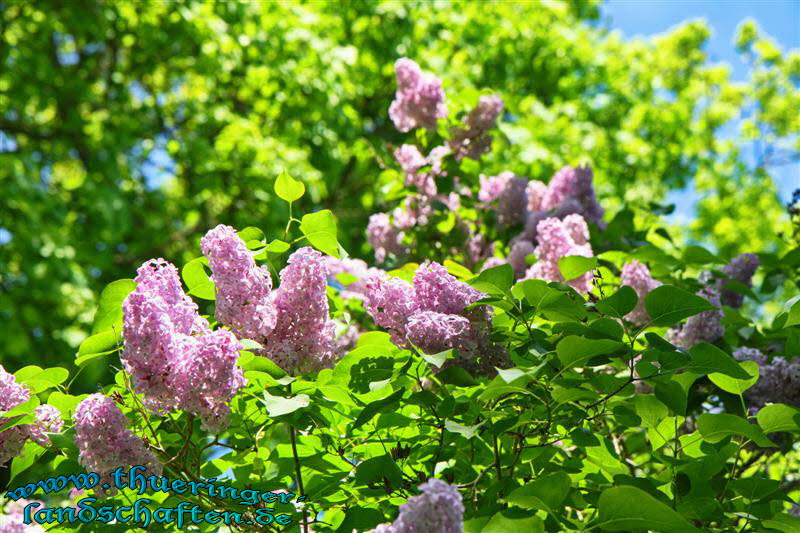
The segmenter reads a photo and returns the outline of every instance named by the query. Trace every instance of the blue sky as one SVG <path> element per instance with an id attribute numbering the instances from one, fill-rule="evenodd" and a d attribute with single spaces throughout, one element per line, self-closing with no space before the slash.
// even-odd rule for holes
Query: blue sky
<path id="1" fill-rule="evenodd" d="M 800 0 L 607 0 L 602 9 L 609 27 L 621 31 L 626 38 L 650 36 L 667 32 L 672 27 L 690 19 L 704 18 L 713 31 L 706 47 L 710 63 L 726 62 L 732 67 L 732 79 L 739 81 L 747 79 L 747 67 L 736 52 L 733 42 L 739 23 L 746 18 L 752 18 L 756 20 L 762 32 L 770 36 L 784 51 L 800 48 Z M 790 199 L 792 191 L 800 186 L 800 162 L 772 169 L 772 174 L 778 186 L 782 202 L 786 203 Z M 693 217 L 691 205 L 696 196 L 691 188 L 685 191 L 674 191 L 668 198 L 678 206 L 674 221 Z"/>

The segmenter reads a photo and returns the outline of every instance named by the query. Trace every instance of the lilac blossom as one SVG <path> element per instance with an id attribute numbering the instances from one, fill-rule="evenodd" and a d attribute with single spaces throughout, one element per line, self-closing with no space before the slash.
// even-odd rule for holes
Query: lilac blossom
<path id="1" fill-rule="evenodd" d="M 44 503 L 38 500 L 29 500 L 22 499 L 15 501 L 9 501 L 0 514 L 0 533 L 44 533 L 46 530 L 40 525 L 34 522 L 27 524 L 23 521 L 25 520 L 24 511 L 25 507 L 33 503 L 38 503 L 40 507 L 33 507 L 34 511 L 45 507 Z"/>
<path id="2" fill-rule="evenodd" d="M 216 289 L 215 311 L 217 319 L 223 324 L 229 326 L 234 333 L 241 338 L 257 340 L 269 334 L 275 326 L 277 313 L 270 299 L 272 284 L 271 276 L 267 268 L 257 266 L 252 253 L 231 226 L 219 225 L 204 235 L 201 241 L 202 252 L 208 259 Z"/>
<path id="3" fill-rule="evenodd" d="M 444 93 L 440 80 L 431 74 L 422 71 L 417 63 L 407 58 L 401 58 L 396 61 L 395 66 L 398 87 L 395 94 L 395 98 L 391 104 L 389 110 L 390 117 L 399 131 L 406 132 L 418 127 L 435 128 L 437 119 L 447 117 L 447 112 Z"/>
<path id="4" fill-rule="evenodd" d="M 30 391 L 25 387 L 17 382 L 14 376 L 7 372 L 0 364 L 0 412 L 7 411 L 24 403 L 30 399 Z M 0 432 L 0 466 L 19 454 L 29 436 L 29 431 L 27 425 L 17 425 Z M 5 424 L 9 420 L 0 416 L 0 425 Z"/>
<path id="5" fill-rule="evenodd" d="M 737 256 L 727 265 L 721 271 L 730 279 L 743 284 L 748 287 L 752 287 L 752 278 L 760 263 L 758 256 L 750 253 L 745 253 Z M 724 288 L 726 281 L 721 281 L 721 303 L 737 309 L 742 305 L 744 296 L 736 291 Z"/>
<path id="6" fill-rule="evenodd" d="M 363 300 L 367 289 L 367 282 L 370 277 L 376 275 L 380 275 L 383 271 L 377 268 L 369 267 L 366 262 L 360 259 L 346 258 L 341 259 L 328 256 L 324 256 L 324 260 L 326 265 L 327 276 L 334 279 L 341 287 L 340 295 L 344 298 L 353 298 Z M 343 274 L 352 280 L 342 281 L 339 276 Z"/>
<path id="7" fill-rule="evenodd" d="M 563 220 L 553 217 L 542 220 L 537 226 L 537 230 L 539 243 L 535 250 L 538 261 L 528 269 L 525 279 L 540 279 L 563 282 L 563 277 L 558 266 L 558 260 L 567 256 L 576 256 L 593 257 L 593 252 L 588 241 L 588 228 L 582 216 L 575 214 L 566 216 Z M 577 278 L 566 282 L 577 291 L 585 293 L 591 291 L 593 283 L 593 273 L 589 271 Z"/>
<path id="8" fill-rule="evenodd" d="M 449 144 L 454 153 L 457 160 L 467 157 L 477 159 L 491 148 L 492 137 L 489 132 L 495 125 L 504 108 L 503 100 L 497 95 L 482 95 L 479 99 L 477 106 L 467 115 L 465 122 L 465 127 L 456 127 L 451 129 L 451 136 Z"/>
<path id="9" fill-rule="evenodd" d="M 574 168 L 567 166 L 558 171 L 551 180 L 541 200 L 541 207 L 545 210 L 554 210 L 566 206 L 570 212 L 582 215 L 588 221 L 601 225 L 604 211 L 597 201 L 592 181 L 593 175 L 591 168 L 587 166 Z"/>
<path id="10" fill-rule="evenodd" d="M 641 326 L 649 322 L 650 318 L 645 307 L 645 298 L 650 292 L 661 285 L 660 281 L 655 280 L 651 277 L 649 268 L 637 260 L 633 260 L 623 265 L 621 275 L 621 285 L 627 285 L 634 289 L 638 297 L 638 301 L 636 307 L 624 317 L 634 324 Z"/>
<path id="11" fill-rule="evenodd" d="M 511 172 L 506 171 L 496 176 L 490 177 L 480 176 L 480 182 L 481 188 L 478 197 L 480 201 L 487 205 L 491 204 L 497 215 L 497 222 L 500 227 L 524 223 L 526 215 L 528 200 L 526 192 L 528 181 L 517 177 Z"/>
<path id="12" fill-rule="evenodd" d="M 529 267 L 527 263 L 527 256 L 535 254 L 535 247 L 530 241 L 520 240 L 512 244 L 511 247 L 508 258 L 508 263 L 512 266 L 516 278 L 522 278 Z"/>
<path id="13" fill-rule="evenodd" d="M 409 498 L 407 502 L 400 507 L 399 516 L 392 524 L 383 524 L 372 530 L 373 533 L 461 533 L 463 529 L 463 518 L 464 508 L 461 496 L 456 487 L 438 479 L 432 478 L 418 487 L 423 492 L 419 495 Z"/>
<path id="14" fill-rule="evenodd" d="M 370 216 L 367 228 L 367 240 L 374 250 L 375 256 L 375 260 L 379 263 L 383 263 L 389 255 L 401 257 L 408 253 L 408 249 L 402 242 L 404 235 L 403 231 L 392 223 L 388 214 L 384 213 L 378 213 Z"/>
<path id="15" fill-rule="evenodd" d="M 143 442 L 127 428 L 128 420 L 112 399 L 101 394 L 92 394 L 82 401 L 77 407 L 73 417 L 75 425 L 75 442 L 79 451 L 79 462 L 87 471 L 98 473 L 102 478 L 120 467 L 142 465 L 155 474 L 160 475 L 163 468 Z"/>
<path id="16" fill-rule="evenodd" d="M 800 407 L 800 358 L 788 359 L 778 356 L 770 360 L 759 350 L 747 347 L 740 347 L 732 354 L 737 360 L 744 361 L 750 360 L 756 362 L 759 366 L 759 380 L 744 393 L 751 406 L 758 409 L 768 403 L 781 403 L 795 407 Z"/>
<path id="17" fill-rule="evenodd" d="M 29 430 L 31 439 L 41 446 L 46 447 L 50 445 L 50 440 L 45 433 L 57 433 L 61 431 L 63 427 L 63 420 L 59 410 L 55 407 L 49 404 L 45 404 L 37 407 L 34 412 L 37 420 L 29 426 Z"/>
<path id="18" fill-rule="evenodd" d="M 281 283 L 274 296 L 274 303 L 279 313 L 274 331 L 264 341 L 265 350 L 270 359 L 287 371 L 307 372 L 327 367 L 333 362 L 334 355 L 333 346 L 335 325 L 329 318 L 329 310 L 326 289 L 327 283 L 327 268 L 321 254 L 309 247 L 303 247 L 294 252 L 289 258 L 287 265 L 280 273 Z"/>

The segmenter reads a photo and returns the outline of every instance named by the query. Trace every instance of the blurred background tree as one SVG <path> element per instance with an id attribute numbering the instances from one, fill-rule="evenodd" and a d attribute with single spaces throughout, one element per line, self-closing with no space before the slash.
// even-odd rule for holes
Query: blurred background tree
<path id="1" fill-rule="evenodd" d="M 474 105 L 480 92 L 501 92 L 508 109 L 494 141 L 504 148 L 480 162 L 479 171 L 492 175 L 504 170 L 546 181 L 561 165 L 583 161 L 593 164 L 598 193 L 612 210 L 626 204 L 652 211 L 668 192 L 693 183 L 702 193 L 696 221 L 677 236 L 702 240 L 726 256 L 742 251 L 780 250 L 786 245 L 776 236 L 789 222 L 769 175 L 775 164 L 798 157 L 800 52 L 784 53 L 752 24 L 742 25 L 737 46 L 752 64 L 749 83 L 732 83 L 727 67 L 709 64 L 704 48 L 710 30 L 703 22 L 690 22 L 652 40 L 626 41 L 601 22 L 599 2 L 284 2 L 22 2 L 0 1 L 0 319 L 0 360 L 15 369 L 21 361 L 52 365 L 67 361 L 88 332 L 96 297 L 107 282 L 130 276 L 145 259 L 161 255 L 178 264 L 198 254 L 198 237 L 218 223 L 271 229 L 285 217 L 285 205 L 273 195 L 272 183 L 282 168 L 305 182 L 308 192 L 300 209 L 330 208 L 339 216 L 340 239 L 352 256 L 372 257 L 363 239 L 367 218 L 384 201 L 386 169 L 394 166 L 390 149 L 400 138 L 386 113 L 395 89 L 393 62 L 408 55 L 443 79 L 451 115 Z M 753 169 L 735 143 L 716 136 L 724 125 L 745 115 L 741 135 L 763 142 L 763 157 Z"/>

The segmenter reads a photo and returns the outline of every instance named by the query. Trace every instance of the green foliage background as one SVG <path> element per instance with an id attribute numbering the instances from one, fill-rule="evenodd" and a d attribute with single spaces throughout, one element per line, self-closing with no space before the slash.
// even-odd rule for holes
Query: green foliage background
<path id="1" fill-rule="evenodd" d="M 797 50 L 785 56 L 752 25 L 743 26 L 738 45 L 752 61 L 752 81 L 731 84 L 727 67 L 709 64 L 702 48 L 710 29 L 694 21 L 652 41 L 625 41 L 598 22 L 601 6 L 594 2 L 191 2 L 1 2 L 0 8 L 0 203 L 0 226 L 10 233 L 10 241 L 0 245 L 0 357 L 14 368 L 23 360 L 54 364 L 70 357 L 88 333 L 99 290 L 112 280 L 127 277 L 145 259 L 161 254 L 178 263 L 196 255 L 199 235 L 217 223 L 270 228 L 286 219 L 286 208 L 272 192 L 272 183 L 282 168 L 305 181 L 308 191 L 299 208 L 331 208 L 338 217 L 341 242 L 353 256 L 371 257 L 363 238 L 367 216 L 380 207 L 393 177 L 389 147 L 401 139 L 386 115 L 394 90 L 392 63 L 405 54 L 442 77 L 453 112 L 473 106 L 478 90 L 500 91 L 514 120 L 503 121 L 494 154 L 483 159 L 479 171 L 490 174 L 505 170 L 544 180 L 565 163 L 591 162 L 601 200 L 612 212 L 624 204 L 643 208 L 692 181 L 702 192 L 697 219 L 681 237 L 703 239 L 728 255 L 740 251 L 783 248 L 776 234 L 786 222 L 770 177 L 770 163 L 787 150 L 798 150 L 798 83 L 800 60 Z M 716 139 L 719 128 L 744 110 L 754 110 L 741 133 L 777 148 L 755 168 L 748 168 L 734 142 Z"/>

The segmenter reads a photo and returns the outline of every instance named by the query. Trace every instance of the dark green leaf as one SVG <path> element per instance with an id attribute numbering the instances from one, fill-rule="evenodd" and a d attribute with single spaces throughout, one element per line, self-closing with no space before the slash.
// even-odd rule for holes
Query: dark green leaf
<path id="1" fill-rule="evenodd" d="M 704 311 L 715 309 L 715 307 L 705 299 L 671 285 L 662 285 L 649 293 L 645 299 L 645 307 L 651 319 L 651 325 L 658 326 L 670 326 L 688 317 Z"/>
<path id="2" fill-rule="evenodd" d="M 135 282 L 131 279 L 121 279 L 108 284 L 101 293 L 97 310 L 95 314 L 92 331 L 95 334 L 111 328 L 116 325 L 121 324 L 123 316 L 122 304 L 127 295 L 135 289 Z"/>
<path id="3" fill-rule="evenodd" d="M 598 504 L 599 512 L 599 527 L 604 530 L 611 531 L 646 530 L 652 530 L 669 533 L 684 533 L 700 531 L 679 514 L 668 506 L 641 489 L 631 486 L 620 486 L 607 489 L 601 494 Z"/>

